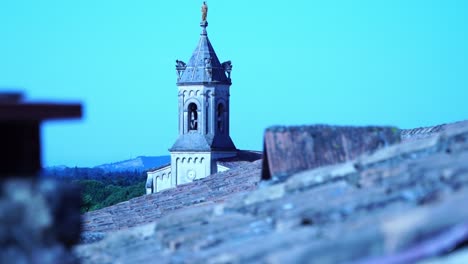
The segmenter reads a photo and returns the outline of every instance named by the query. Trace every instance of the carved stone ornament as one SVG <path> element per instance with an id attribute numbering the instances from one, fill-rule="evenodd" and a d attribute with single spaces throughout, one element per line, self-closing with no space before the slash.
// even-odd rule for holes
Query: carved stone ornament
<path id="1" fill-rule="evenodd" d="M 204 59 L 205 65 L 205 70 L 211 82 L 212 76 L 212 58 L 210 57 Z"/>
<path id="2" fill-rule="evenodd" d="M 186 63 L 180 60 L 176 60 L 176 67 L 178 78 L 179 80 L 182 74 L 185 70 L 187 66 L 186 67 Z"/>
<path id="3" fill-rule="evenodd" d="M 224 70 L 227 74 L 229 79 L 231 78 L 232 65 L 231 61 L 225 61 L 227 62 L 223 62 L 222 65 L 222 66 Z"/>
<path id="4" fill-rule="evenodd" d="M 193 181 L 196 177 L 196 172 L 193 170 L 188 170 L 187 173 L 187 179 Z"/>

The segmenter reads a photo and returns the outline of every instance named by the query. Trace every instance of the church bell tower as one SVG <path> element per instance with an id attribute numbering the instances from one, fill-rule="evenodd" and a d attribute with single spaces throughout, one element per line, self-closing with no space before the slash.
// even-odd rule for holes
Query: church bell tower
<path id="1" fill-rule="evenodd" d="M 204 3 L 202 7 L 202 18 L 200 39 L 188 63 L 178 60 L 176 62 L 178 94 L 178 119 L 179 135 L 177 140 L 169 150 L 171 154 L 171 185 L 175 186 L 205 177 L 218 171 L 217 160 L 223 158 L 233 157 L 237 155 L 237 150 L 230 136 L 230 98 L 231 74 L 232 66 L 230 61 L 220 62 L 208 37 L 207 31 L 208 23 L 206 19 L 208 10 L 208 6 Z"/>

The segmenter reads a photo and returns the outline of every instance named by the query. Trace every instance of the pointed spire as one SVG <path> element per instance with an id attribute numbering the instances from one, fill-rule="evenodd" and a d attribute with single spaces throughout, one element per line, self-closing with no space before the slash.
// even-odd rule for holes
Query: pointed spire
<path id="1" fill-rule="evenodd" d="M 224 84 L 230 85 L 231 83 L 230 75 L 232 67 L 230 61 L 225 63 L 221 64 L 208 38 L 207 30 L 208 24 L 207 19 L 208 7 L 205 2 L 203 2 L 202 9 L 202 20 L 199 26 L 202 28 L 198 45 L 194 51 L 190 60 L 187 64 L 181 61 L 177 60 L 176 68 L 178 75 L 178 85 L 189 85 L 213 83 Z"/>

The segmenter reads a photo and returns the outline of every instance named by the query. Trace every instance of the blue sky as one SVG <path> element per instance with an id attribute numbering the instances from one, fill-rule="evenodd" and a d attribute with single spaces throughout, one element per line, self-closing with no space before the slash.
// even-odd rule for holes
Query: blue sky
<path id="1" fill-rule="evenodd" d="M 468 1 L 458 0 L 356 0 L 225 1 L 211 0 L 209 4 L 209 37 L 221 61 L 232 60 L 233 66 L 231 94 L 231 135 L 237 147 L 243 149 L 261 149 L 263 132 L 266 127 L 279 124 L 292 125 L 323 123 L 341 125 L 394 125 L 404 128 L 423 126 L 468 119 Z M 146 155 L 165 155 L 177 137 L 177 96 L 175 59 L 188 61 L 198 41 L 201 1 L 115 0 L 1 0 L 0 8 L 0 90 L 23 90 L 30 100 L 82 101 L 84 105 L 84 117 L 81 121 L 49 122 L 43 126 L 43 161 L 45 165 L 91 166 Z"/>

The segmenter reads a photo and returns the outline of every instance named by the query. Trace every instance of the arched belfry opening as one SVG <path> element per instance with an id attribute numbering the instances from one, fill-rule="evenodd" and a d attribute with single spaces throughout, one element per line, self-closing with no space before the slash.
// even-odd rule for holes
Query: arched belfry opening
<path id="1" fill-rule="evenodd" d="M 198 130 L 198 111 L 197 113 L 198 108 L 196 104 L 194 103 L 190 103 L 188 106 L 188 125 L 189 131 L 194 131 Z"/>
<path id="2" fill-rule="evenodd" d="M 224 129 L 225 121 L 224 123 L 225 110 L 224 105 L 221 103 L 219 103 L 217 107 L 217 128 L 219 132 L 224 133 Z"/>

